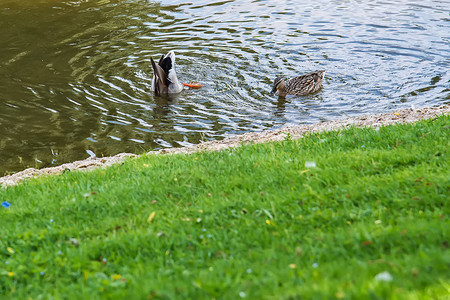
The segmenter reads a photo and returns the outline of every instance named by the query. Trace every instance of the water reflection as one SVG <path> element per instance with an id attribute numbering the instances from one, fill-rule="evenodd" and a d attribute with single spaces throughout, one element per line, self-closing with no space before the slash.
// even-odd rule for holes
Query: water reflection
<path id="1" fill-rule="evenodd" d="M 188 145 L 204 139 L 218 139 L 230 134 L 269 128 L 287 123 L 308 123 L 371 112 L 379 112 L 400 107 L 430 105 L 449 102 L 449 10 L 442 1 L 366 2 L 316 1 L 300 4 L 296 1 L 255 1 L 245 0 L 184 2 L 180 1 L 56 1 L 52 0 L 16 1 L 3 0 L 0 4 L 0 137 L 0 174 L 33 166 L 42 167 L 88 157 L 94 153 L 98 156 Z M 175 48 L 180 81 L 200 81 L 206 86 L 199 90 L 187 90 L 174 99 L 156 98 L 150 92 L 151 70 L 149 57 L 157 57 Z M 291 77 L 317 69 L 327 69 L 327 74 L 322 92 L 311 96 L 279 99 L 268 94 L 275 76 Z"/>

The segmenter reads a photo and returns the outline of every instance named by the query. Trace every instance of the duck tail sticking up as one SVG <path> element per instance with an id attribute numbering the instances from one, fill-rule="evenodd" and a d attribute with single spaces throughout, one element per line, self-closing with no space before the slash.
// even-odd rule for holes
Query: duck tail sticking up
<path id="1" fill-rule="evenodd" d="M 174 51 L 171 51 L 165 55 L 162 55 L 157 65 L 151 57 L 151 59 L 154 76 L 152 80 L 152 89 L 156 95 L 160 95 L 178 93 L 183 90 L 183 85 L 179 81 L 176 74 L 175 67 L 175 55 Z"/>

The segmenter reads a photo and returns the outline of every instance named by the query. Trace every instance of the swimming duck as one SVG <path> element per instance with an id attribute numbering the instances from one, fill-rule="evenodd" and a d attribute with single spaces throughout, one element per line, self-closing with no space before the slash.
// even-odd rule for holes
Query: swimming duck
<path id="1" fill-rule="evenodd" d="M 313 93 L 319 90 L 322 86 L 325 70 L 319 70 L 308 74 L 303 75 L 293 78 L 286 80 L 282 79 L 281 77 L 277 77 L 274 81 L 273 88 L 270 94 L 272 94 L 278 91 L 278 97 L 284 97 L 287 95 L 305 95 Z"/>
<path id="2" fill-rule="evenodd" d="M 166 55 L 162 55 L 157 65 L 152 57 L 151 59 L 154 75 L 152 81 L 151 90 L 154 91 L 155 95 L 165 95 L 169 94 L 178 93 L 183 90 L 183 84 L 179 82 L 176 74 L 175 67 L 175 55 L 174 51 L 169 51 Z"/>

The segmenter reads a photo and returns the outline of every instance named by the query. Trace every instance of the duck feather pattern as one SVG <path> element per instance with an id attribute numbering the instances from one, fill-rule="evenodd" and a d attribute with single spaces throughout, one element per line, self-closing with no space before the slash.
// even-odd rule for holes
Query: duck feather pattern
<path id="1" fill-rule="evenodd" d="M 325 70 L 319 70 L 307 74 L 301 75 L 291 79 L 285 80 L 279 77 L 274 80 L 272 93 L 278 92 L 279 97 L 284 97 L 287 95 L 295 95 L 299 96 L 306 95 L 317 92 L 322 86 Z"/>

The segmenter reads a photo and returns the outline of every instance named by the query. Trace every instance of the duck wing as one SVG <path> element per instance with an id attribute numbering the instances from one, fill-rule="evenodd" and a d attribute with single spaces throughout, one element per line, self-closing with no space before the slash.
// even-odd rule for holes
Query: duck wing
<path id="1" fill-rule="evenodd" d="M 167 77 L 167 73 L 164 70 L 160 65 L 160 63 L 163 58 L 163 56 L 158 64 L 157 65 L 151 57 L 151 60 L 152 66 L 154 73 L 153 83 L 154 91 L 156 95 L 166 94 L 168 93 L 168 89 L 169 81 Z"/>
<path id="2" fill-rule="evenodd" d="M 160 59 L 160 63 L 159 64 L 164 71 L 165 71 L 167 75 L 168 85 L 168 93 L 178 93 L 182 91 L 183 89 L 183 85 L 179 82 L 175 69 L 175 55 L 174 51 L 169 51 L 165 56 Z"/>
<path id="3" fill-rule="evenodd" d="M 164 58 L 164 55 L 161 55 L 161 57 L 158 63 L 158 65 L 162 66 L 161 65 L 161 64 Z"/>
<path id="4" fill-rule="evenodd" d="M 170 70 L 171 71 L 173 67 L 172 59 L 172 55 L 171 57 L 170 53 L 165 56 L 163 55 L 160 60 L 158 64 L 164 71 L 167 75 L 167 79 L 169 82 L 173 82 L 169 79 Z"/>
<path id="5" fill-rule="evenodd" d="M 324 71 L 316 71 L 311 73 L 299 76 L 291 79 L 286 82 L 286 90 L 288 94 L 299 95 L 305 95 L 316 92 L 321 88 L 322 84 Z"/>

